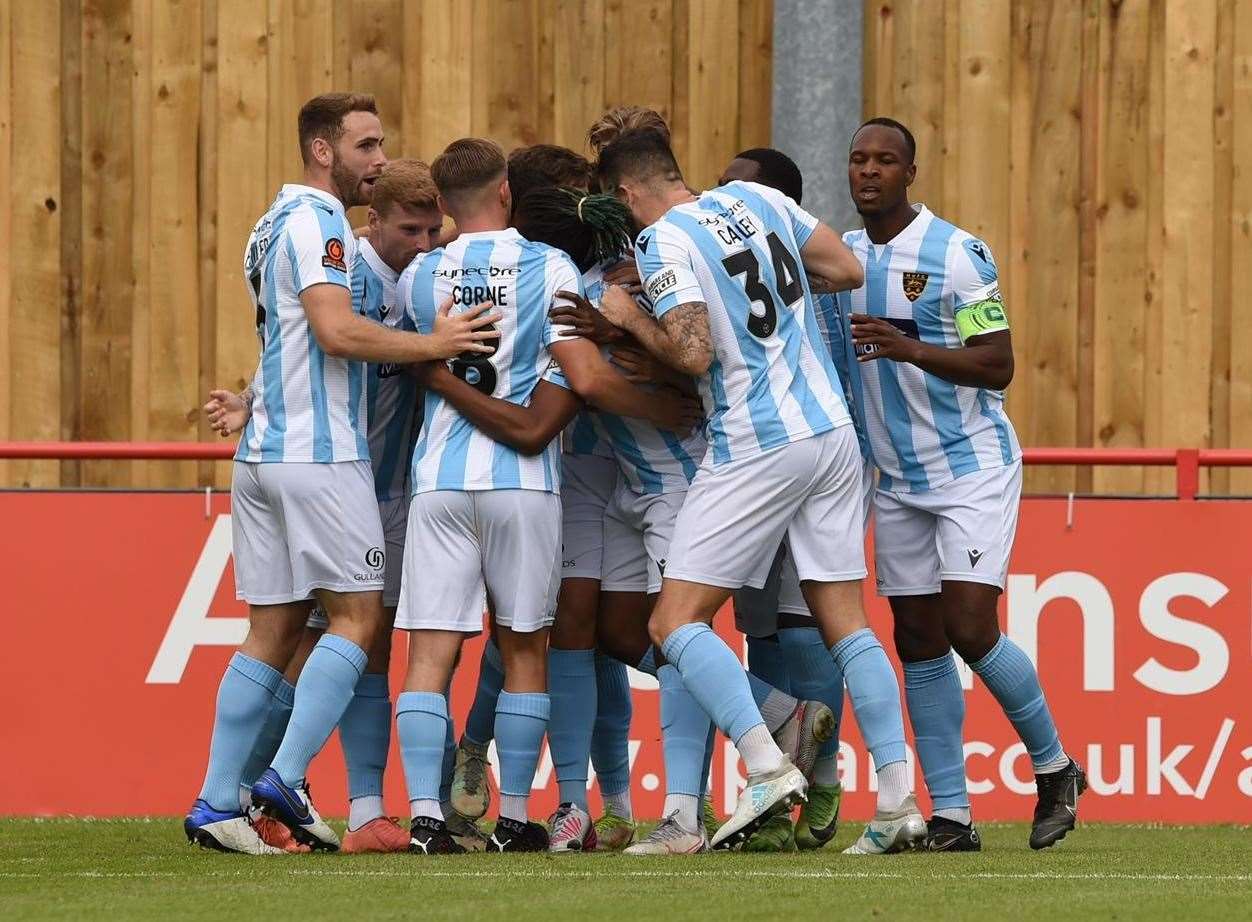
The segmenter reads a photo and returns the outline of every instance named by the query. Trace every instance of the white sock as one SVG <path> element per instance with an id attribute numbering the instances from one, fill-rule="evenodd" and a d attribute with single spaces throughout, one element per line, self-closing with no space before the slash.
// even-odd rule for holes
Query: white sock
<path id="1" fill-rule="evenodd" d="M 606 810 L 611 810 L 620 817 L 627 819 L 633 819 L 632 803 L 629 788 L 621 792 L 613 794 L 601 794 Z"/>
<path id="2" fill-rule="evenodd" d="M 762 723 L 751 728 L 736 741 L 736 746 L 745 764 L 748 776 L 775 771 L 784 763 L 785 757 L 773 739 L 766 725 Z"/>
<path id="3" fill-rule="evenodd" d="M 680 825 L 687 831 L 698 832 L 700 825 L 699 811 L 701 798 L 696 795 L 680 794 L 667 794 L 664 801 L 663 816 L 667 817 L 677 811 L 677 818 Z"/>
<path id="4" fill-rule="evenodd" d="M 1035 765 L 1034 770 L 1037 775 L 1047 774 L 1057 772 L 1067 768 L 1071 760 L 1069 755 L 1064 751 L 1055 759 L 1040 765 Z"/>
<path id="5" fill-rule="evenodd" d="M 972 810 L 968 807 L 962 808 L 950 808 L 936 809 L 935 816 L 943 818 L 968 826 L 972 825 Z"/>
<path id="6" fill-rule="evenodd" d="M 420 799 L 410 801 L 410 810 L 411 818 L 415 819 L 419 817 L 423 817 L 443 821 L 443 816 L 439 801 L 434 799 Z"/>
<path id="7" fill-rule="evenodd" d="M 351 800 L 349 805 L 350 809 L 348 824 L 348 830 L 357 830 L 367 823 L 384 815 L 383 797 L 370 795 L 355 798 Z"/>
<path id="8" fill-rule="evenodd" d="M 891 812 L 896 810 L 910 794 L 906 761 L 897 761 L 889 764 L 877 770 L 878 786 L 877 811 Z"/>
<path id="9" fill-rule="evenodd" d="M 510 795 L 501 793 L 500 798 L 499 813 L 500 817 L 524 823 L 528 821 L 528 796 Z"/>
<path id="10" fill-rule="evenodd" d="M 791 717 L 799 703 L 797 699 L 776 689 L 772 689 L 760 706 L 761 714 L 770 733 L 774 733 Z"/>
<path id="11" fill-rule="evenodd" d="M 813 779 L 814 783 L 829 786 L 833 786 L 839 783 L 837 754 L 832 756 L 820 758 L 815 762 Z"/>

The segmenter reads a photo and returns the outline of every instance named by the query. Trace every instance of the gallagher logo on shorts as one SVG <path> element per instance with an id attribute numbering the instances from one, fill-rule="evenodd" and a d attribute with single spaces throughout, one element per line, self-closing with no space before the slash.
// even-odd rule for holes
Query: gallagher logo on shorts
<path id="1" fill-rule="evenodd" d="M 677 277 L 673 269 L 666 269 L 648 279 L 646 289 L 649 299 L 656 303 L 664 293 L 677 286 Z"/>
<path id="2" fill-rule="evenodd" d="M 325 242 L 325 254 L 321 260 L 323 267 L 334 269 L 341 272 L 346 272 L 346 265 L 344 259 L 344 247 L 341 240 L 332 237 Z"/>
<path id="3" fill-rule="evenodd" d="M 370 569 L 377 570 L 383 569 L 385 564 L 385 554 L 383 550 L 377 547 L 372 547 L 366 552 L 365 559 L 365 563 Z"/>

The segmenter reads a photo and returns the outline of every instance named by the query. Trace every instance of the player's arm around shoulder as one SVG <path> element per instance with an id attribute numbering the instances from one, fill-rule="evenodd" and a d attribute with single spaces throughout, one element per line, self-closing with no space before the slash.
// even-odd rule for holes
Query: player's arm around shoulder
<path id="1" fill-rule="evenodd" d="M 823 293 L 832 293 L 859 288 L 864 284 L 864 270 L 860 262 L 838 233 L 822 222 L 818 222 L 801 248 L 801 259 L 807 273 L 821 280 L 819 287 Z"/>

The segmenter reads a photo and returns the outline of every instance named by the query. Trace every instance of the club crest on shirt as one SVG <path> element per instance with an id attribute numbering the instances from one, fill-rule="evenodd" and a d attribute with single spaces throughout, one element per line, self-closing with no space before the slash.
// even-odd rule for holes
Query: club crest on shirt
<path id="1" fill-rule="evenodd" d="M 321 261 L 323 267 L 335 269 L 342 272 L 346 272 L 346 267 L 344 259 L 344 244 L 337 238 L 331 237 L 325 244 L 325 253 Z"/>
<path id="2" fill-rule="evenodd" d="M 929 276 L 928 273 L 914 272 L 905 271 L 902 277 L 902 285 L 905 296 L 911 302 L 916 301 L 922 294 L 927 284 Z"/>

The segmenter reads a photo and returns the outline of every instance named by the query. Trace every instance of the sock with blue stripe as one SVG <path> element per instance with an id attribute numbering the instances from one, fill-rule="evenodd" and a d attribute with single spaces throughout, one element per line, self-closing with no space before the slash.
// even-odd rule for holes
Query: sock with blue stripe
<path id="1" fill-rule="evenodd" d="M 463 735 L 468 741 L 485 747 L 493 738 L 497 701 L 503 687 L 504 675 L 501 654 L 494 641 L 489 638 L 484 647 L 480 662 L 479 677 L 475 697 L 467 717 Z"/>
<path id="2" fill-rule="evenodd" d="M 780 642 L 781 634 L 775 639 L 767 639 L 747 636 L 747 660 L 749 673 L 783 693 L 790 694 L 792 690 L 788 670 L 788 664 Z"/>
<path id="3" fill-rule="evenodd" d="M 501 692 L 498 699 L 494 732 L 500 764 L 500 816 L 525 823 L 528 818 L 525 806 L 531 790 L 543 740 L 550 715 L 550 699 L 547 693 L 515 693 Z"/>
<path id="4" fill-rule="evenodd" d="M 444 695 L 431 692 L 405 692 L 398 696 L 396 707 L 396 724 L 412 817 L 425 816 L 435 819 L 443 819 L 440 803 L 440 789 L 443 772 L 443 758 L 449 722 L 447 701 Z"/>
<path id="5" fill-rule="evenodd" d="M 896 763 L 904 763 L 906 757 L 903 724 L 898 683 L 881 644 L 870 629 L 864 628 L 848 635 L 830 649 L 831 656 L 844 677 L 859 728 L 873 759 L 879 781 L 878 810 L 894 811 L 909 794 L 907 778 L 900 784 L 903 773 L 889 768 Z"/>
<path id="6" fill-rule="evenodd" d="M 785 758 L 766 730 L 742 664 L 731 650 L 705 623 L 685 624 L 672 632 L 663 644 L 662 652 L 668 662 L 676 666 L 682 677 L 683 684 L 713 721 L 738 747 L 749 776 L 773 771 L 782 765 Z"/>
<path id="7" fill-rule="evenodd" d="M 588 810 L 587 788 L 589 763 L 597 700 L 595 650 L 570 650 L 550 648 L 548 652 L 548 689 L 551 716 L 548 723 L 548 739 L 558 784 L 560 803 L 572 803 L 584 811 Z"/>
<path id="8" fill-rule="evenodd" d="M 1057 729 L 1050 713 L 1034 666 L 1023 650 L 1002 633 L 989 654 L 969 666 L 985 683 L 1012 723 L 1030 755 L 1037 773 L 1063 768 L 1069 762 L 1060 743 Z"/>
<path id="9" fill-rule="evenodd" d="M 627 818 L 632 816 L 630 789 L 629 734 L 633 711 L 627 666 L 613 658 L 597 653 L 595 659 L 597 691 L 597 710 L 591 745 L 591 761 L 596 773 L 599 789 L 606 806 L 611 807 L 617 815 Z"/>
<path id="10" fill-rule="evenodd" d="M 392 714 L 387 674 L 366 672 L 358 681 L 354 694 L 340 722 L 340 739 L 347 769 L 350 810 L 353 814 L 351 828 L 358 828 L 365 823 L 384 815 L 382 806 L 383 778 L 390 742 Z"/>
<path id="11" fill-rule="evenodd" d="M 239 788 L 245 767 L 261 736 L 277 689 L 282 680 L 282 673 L 267 664 L 237 651 L 229 662 L 219 686 L 206 776 L 199 796 L 215 810 L 234 812 L 239 806 Z"/>
<path id="12" fill-rule="evenodd" d="M 295 686 L 282 677 L 274 691 L 269 710 L 261 733 L 244 769 L 239 787 L 241 810 L 246 812 L 251 806 L 251 786 L 271 762 L 285 734 L 294 701 Z"/>
<path id="13" fill-rule="evenodd" d="M 818 630 L 814 628 L 783 628 L 778 631 L 779 642 L 791 680 L 791 692 L 799 699 L 820 701 L 831 709 L 835 718 L 835 728 L 830 739 L 821 746 L 814 768 L 814 782 L 831 786 L 837 783 L 837 758 L 839 746 L 839 729 L 842 719 L 844 699 L 844 685 L 843 676 L 830 655 Z"/>
<path id="14" fill-rule="evenodd" d="M 904 663 L 905 693 L 919 761 L 936 814 L 944 810 L 969 810 L 970 803 L 967 789 L 963 750 L 963 727 L 965 715 L 965 699 L 956 665 L 952 654 L 929 660 Z"/>
<path id="15" fill-rule="evenodd" d="M 303 783 L 309 763 L 322 748 L 346 710 L 365 668 L 367 657 L 365 651 L 345 637 L 327 633 L 322 636 L 311 653 L 298 679 L 293 707 L 287 731 L 271 765 L 285 784 L 294 787 Z"/>

